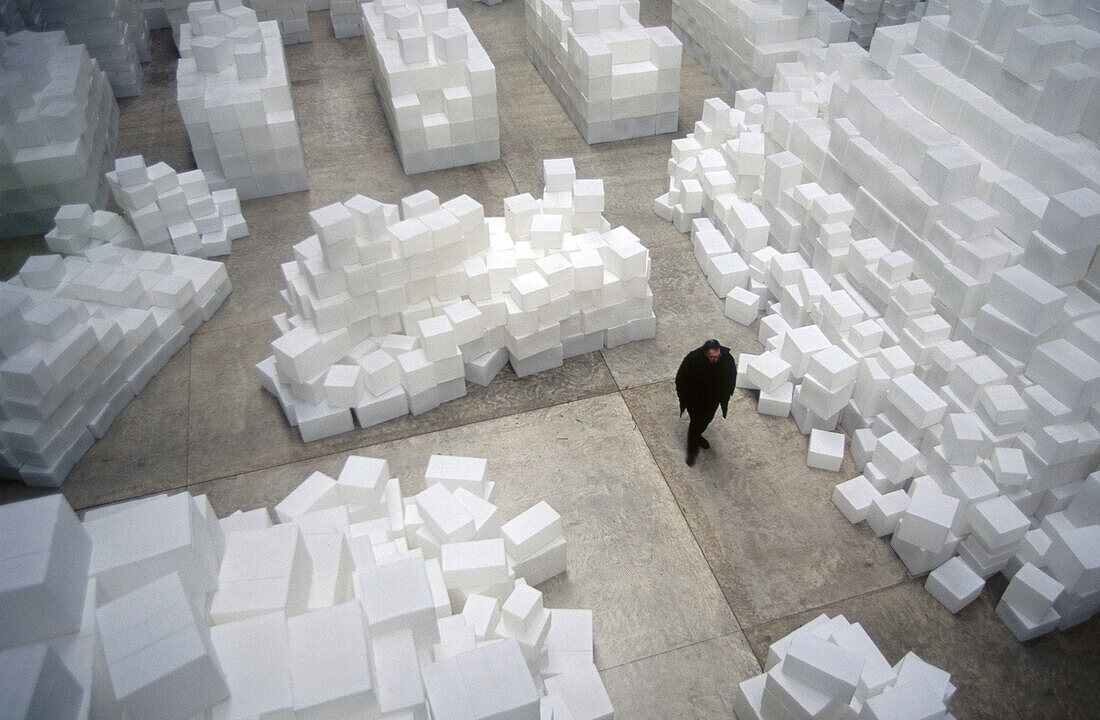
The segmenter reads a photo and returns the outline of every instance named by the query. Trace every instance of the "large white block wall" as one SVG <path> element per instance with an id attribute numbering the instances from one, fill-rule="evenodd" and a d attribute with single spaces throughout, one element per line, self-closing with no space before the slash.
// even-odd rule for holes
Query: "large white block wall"
<path id="1" fill-rule="evenodd" d="M 655 211 L 692 236 L 696 257 L 731 316 L 746 324 L 759 320 L 760 355 L 741 354 L 740 385 L 759 391 L 759 411 L 794 418 L 804 434 L 847 430 L 859 476 L 838 486 L 833 500 L 848 519 L 886 537 L 912 574 L 930 574 L 928 591 L 955 612 L 979 594 L 985 578 L 1001 571 L 1016 583 L 997 613 L 1020 640 L 1079 623 L 1100 609 L 1100 517 L 1097 510 L 1100 450 L 1100 305 L 1095 298 L 1096 249 L 1100 242 L 1100 160 L 1094 123 L 1100 35 L 1064 15 L 1049 18 L 1017 3 L 999 2 L 979 16 L 953 8 L 949 15 L 928 14 L 919 24 L 878 29 L 868 55 L 852 43 L 802 51 L 797 62 L 778 65 L 773 92 L 740 91 L 733 109 L 717 98 L 708 101 L 693 134 L 673 142 L 669 192 L 656 200 Z M 843 454 L 843 444 L 810 443 L 809 464 L 828 468 Z M 1013 7 L 1015 17 L 993 12 Z"/>
<path id="2" fill-rule="evenodd" d="M 740 682 L 734 695 L 734 710 L 738 720 L 782 720 L 795 717 L 858 717 L 865 720 L 910 717 L 953 719 L 948 708 L 956 692 L 949 673 L 928 663 L 911 651 L 892 666 L 859 622 L 851 623 L 842 615 L 831 617 L 823 614 L 770 645 L 764 673 Z"/>
<path id="3" fill-rule="evenodd" d="M 819 49 L 829 44 L 849 40 L 850 20 L 826 0 L 733 0 L 714 4 L 701 0 L 674 0 L 672 4 L 672 31 L 683 41 L 686 51 L 731 93 L 747 87 L 769 91 L 777 63 L 793 61 L 800 50 Z"/>
<path id="4" fill-rule="evenodd" d="M 200 170 L 178 173 L 163 161 L 147 167 L 141 155 L 117 159 L 115 169 L 107 174 L 113 197 L 133 227 L 138 241 L 134 248 L 207 258 L 231 253 L 232 241 L 248 235 L 247 225 L 241 212 L 238 194 L 234 188 L 211 191 L 204 172 Z"/>
<path id="5" fill-rule="evenodd" d="M 137 239 L 118 215 L 70 204 L 59 210 L 56 228 L 46 235 L 49 247 L 66 253 L 30 257 L 14 278 L 0 285 L 0 454 L 2 471 L 30 485 L 59 486 L 80 457 L 105 433 L 115 418 L 205 320 L 209 319 L 229 294 L 231 286 L 223 264 L 194 258 L 130 249 Z"/>
<path id="6" fill-rule="evenodd" d="M 117 137 L 118 109 L 106 77 L 81 45 L 68 45 L 64 32 L 33 32 L 24 30 L 9 36 L 0 35 L 0 208 L 0 238 L 47 232 L 61 203 L 85 203 L 98 207 L 105 206 L 109 192 L 104 175 L 113 162 Z"/>
<path id="7" fill-rule="evenodd" d="M 669 29 L 663 26 L 644 28 L 639 21 L 639 3 L 635 0 L 525 0 L 527 54 L 587 142 L 591 144 L 676 131 L 678 117 L 682 46 Z"/>
<path id="8" fill-rule="evenodd" d="M 655 336 L 656 324 L 649 285 L 649 254 L 636 236 L 623 226 L 612 229 L 602 215 L 604 197 L 602 180 L 578 179 L 571 158 L 544 160 L 544 192 L 541 201 L 527 193 L 504 199 L 505 216 L 485 218 L 482 206 L 465 194 L 443 203 L 428 190 L 401 199 L 400 208 L 359 195 L 309 213 L 315 233 L 294 246 L 294 259 L 281 265 L 287 288 L 279 292 L 287 311 L 274 317 L 280 336 L 270 344 L 274 354 L 256 366 L 264 387 L 277 397 L 287 417 L 307 442 L 353 429 L 356 421 L 364 428 L 410 413 L 420 414 L 466 394 L 466 380 L 487 386 L 507 361 L 519 377 L 560 366 L 566 358 Z"/>
<path id="9" fill-rule="evenodd" d="M 226 7 L 232 0 L 223 0 L 221 6 L 210 0 L 192 3 L 188 8 L 189 22 L 182 26 L 177 74 L 177 99 L 196 162 L 214 189 L 235 188 L 242 201 L 308 189 L 308 180 L 304 155 L 277 23 L 257 21 L 255 12 L 242 6 Z"/>
<path id="10" fill-rule="evenodd" d="M 494 66 L 459 9 L 448 9 L 445 0 L 418 2 L 411 0 L 383 0 L 362 4 L 362 30 L 367 41 L 374 80 L 405 172 L 410 174 L 495 160 L 500 158 L 500 131 Z"/>
<path id="11" fill-rule="evenodd" d="M 485 459 L 432 454 L 422 477 L 404 480 L 425 490 L 404 496 L 385 459 L 350 456 L 336 478 L 315 471 L 275 507 L 275 523 L 266 507 L 217 518 L 206 496 L 162 494 L 87 511 L 81 522 L 60 494 L 2 506 L 0 550 L 0 653 L 6 708 L 13 717 L 153 719 L 289 717 L 340 720 L 365 717 L 418 718 L 474 717 L 472 708 L 499 718 L 611 718 L 614 711 L 593 660 L 593 611 L 547 608 L 536 585 L 567 570 L 562 518 L 544 501 L 501 524 Z"/>

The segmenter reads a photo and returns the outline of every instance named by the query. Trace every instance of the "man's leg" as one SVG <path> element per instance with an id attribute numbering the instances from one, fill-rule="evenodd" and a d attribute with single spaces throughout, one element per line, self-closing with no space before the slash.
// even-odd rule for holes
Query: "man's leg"
<path id="1" fill-rule="evenodd" d="M 702 435 L 716 412 L 717 406 L 690 408 L 688 410 L 690 421 L 688 431 L 688 439 L 686 461 L 688 465 L 693 464 L 699 449 L 706 442 Z"/>

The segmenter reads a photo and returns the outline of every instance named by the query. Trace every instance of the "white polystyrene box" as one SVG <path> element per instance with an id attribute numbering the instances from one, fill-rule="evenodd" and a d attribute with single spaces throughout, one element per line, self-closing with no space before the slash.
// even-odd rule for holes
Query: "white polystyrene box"
<path id="1" fill-rule="evenodd" d="M 465 685 L 475 717 L 534 718 L 538 716 L 539 694 L 517 642 L 506 639 L 490 643 L 453 657 Z"/>
<path id="2" fill-rule="evenodd" d="M 490 638 L 494 633 L 500 617 L 500 610 L 499 603 L 495 598 L 475 593 L 469 593 L 461 613 L 474 630 L 477 639 L 483 641 Z"/>
<path id="3" fill-rule="evenodd" d="M 390 633 L 372 636 L 369 645 L 375 697 L 380 711 L 384 714 L 408 711 L 423 707 L 425 700 L 425 692 L 421 676 L 416 646 L 411 632 L 407 628 Z"/>
<path id="4" fill-rule="evenodd" d="M 295 518 L 304 514 L 337 506 L 344 501 L 335 480 L 326 474 L 315 470 L 281 501 L 274 507 L 277 519 L 282 523 L 290 522 Z"/>
<path id="5" fill-rule="evenodd" d="M 874 498 L 866 519 L 869 525 L 876 536 L 881 537 L 893 533 L 896 529 L 898 520 L 902 515 L 909 503 L 909 498 L 903 490 L 897 490 Z"/>
<path id="6" fill-rule="evenodd" d="M 444 542 L 461 542 L 473 540 L 476 534 L 474 518 L 446 487 L 436 482 L 414 497 L 419 508 L 421 516 L 440 540 Z"/>
<path id="7" fill-rule="evenodd" d="M 385 485 L 389 479 L 388 462 L 384 459 L 350 455 L 346 460 L 336 481 L 341 497 L 341 501 L 346 504 L 373 507 L 381 501 Z"/>
<path id="8" fill-rule="evenodd" d="M 226 539 L 226 548 L 218 578 L 218 589 L 214 592 L 209 611 L 213 623 L 225 622 L 283 609 L 290 616 L 303 612 L 307 606 L 310 587 L 311 566 L 299 528 L 293 525 L 277 525 L 270 528 L 232 533 Z"/>
<path id="9" fill-rule="evenodd" d="M 511 558 L 516 562 L 525 559 L 535 550 L 544 546 L 556 537 L 562 536 L 562 518 L 547 502 L 541 501 L 501 526 L 501 533 Z"/>
<path id="10" fill-rule="evenodd" d="M 77 720 L 81 713 L 82 698 L 86 692 L 67 667 L 54 648 L 44 643 L 38 643 L 0 651 L 0 697 L 4 698 L 2 714 L 6 718 L 47 718 L 59 720 Z"/>
<path id="11" fill-rule="evenodd" d="M 465 588 L 474 589 L 488 586 L 503 582 L 509 579 L 507 559 L 504 540 L 496 539 L 442 544 L 440 560 L 447 588 Z"/>
<path id="12" fill-rule="evenodd" d="M 614 716 L 612 704 L 595 665 L 589 665 L 581 669 L 575 670 L 545 680 L 548 693 L 560 695 L 576 720 L 611 720 Z"/>
<path id="13" fill-rule="evenodd" d="M 355 600 L 331 607 L 316 610 L 286 619 L 295 717 L 321 720 L 357 710 L 371 701 L 372 682 L 367 650 L 367 636 L 360 604 Z"/>
<path id="14" fill-rule="evenodd" d="M 829 432 L 815 428 L 811 432 L 808 448 L 807 463 L 808 467 L 822 469 L 834 472 L 838 472 L 843 461 L 846 437 L 843 433 Z"/>
<path id="15" fill-rule="evenodd" d="M 229 689 L 230 696 L 225 707 L 226 716 L 232 718 L 285 714 L 292 711 L 294 703 L 291 684 L 290 657 L 286 616 L 277 612 L 211 627 L 211 641 Z"/>
<path id="16" fill-rule="evenodd" d="M 783 663 L 787 675 L 835 697 L 840 698 L 850 697 L 855 691 L 866 661 L 858 655 L 811 633 L 801 633 L 791 644 L 786 653 Z"/>
<path id="17" fill-rule="evenodd" d="M 925 583 L 925 589 L 938 601 L 953 614 L 957 613 L 979 596 L 986 582 L 959 557 L 954 557 L 929 574 Z"/>
<path id="18" fill-rule="evenodd" d="M 424 474 L 426 486 L 441 482 L 451 492 L 462 486 L 470 492 L 479 496 L 483 493 L 487 470 L 487 460 L 482 458 L 434 454 L 429 457 Z"/>
<path id="19" fill-rule="evenodd" d="M 849 521 L 854 524 L 865 520 L 875 497 L 881 495 L 864 476 L 861 475 L 836 485 L 831 496 L 834 504 Z"/>
<path id="20" fill-rule="evenodd" d="M 1031 563 L 1025 563 L 1013 576 L 999 602 L 1011 605 L 1017 615 L 1035 622 L 1041 622 L 1062 593 L 1064 589 L 1063 585 Z"/>
<path id="21" fill-rule="evenodd" d="M 970 507 L 968 517 L 971 529 L 988 548 L 994 549 L 1001 548 L 1019 541 L 1030 528 L 1028 519 L 1007 496 L 1000 495 L 977 503 Z"/>
<path id="22" fill-rule="evenodd" d="M 359 577 L 361 602 L 371 633 L 387 633 L 400 628 L 410 628 L 418 645 L 433 644 L 439 639 L 433 598 L 423 561 L 417 558 L 408 558 L 360 571 Z"/>

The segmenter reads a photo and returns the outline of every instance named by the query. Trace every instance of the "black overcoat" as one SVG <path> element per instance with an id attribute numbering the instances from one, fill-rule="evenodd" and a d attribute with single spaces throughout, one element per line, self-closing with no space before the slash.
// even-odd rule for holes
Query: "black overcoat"
<path id="1" fill-rule="evenodd" d="M 712 363 L 706 358 L 706 347 L 700 347 L 688 353 L 683 360 L 676 375 L 676 386 L 681 415 L 686 408 L 690 412 L 694 409 L 708 409 L 721 405 L 724 418 L 735 386 L 737 367 L 729 348 L 720 345 L 720 356 L 717 363 Z"/>

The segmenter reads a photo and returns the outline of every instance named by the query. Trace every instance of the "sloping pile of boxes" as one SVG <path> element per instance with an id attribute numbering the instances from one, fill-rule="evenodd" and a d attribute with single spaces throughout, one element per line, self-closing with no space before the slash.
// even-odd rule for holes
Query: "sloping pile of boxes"
<path id="1" fill-rule="evenodd" d="M 869 47 L 874 34 L 879 27 L 888 27 L 914 22 L 922 17 L 929 3 L 925 1 L 911 0 L 845 0 L 842 9 L 843 14 L 851 19 L 851 27 L 849 39 L 865 48 Z"/>
<path id="2" fill-rule="evenodd" d="M 929 590 L 955 611 L 978 595 L 984 580 L 999 571 L 1012 577 L 1027 562 L 1034 566 L 1019 582 L 1029 588 L 1029 611 L 1011 594 L 1000 615 L 1022 641 L 1055 627 L 1069 628 L 1100 610 L 1100 512 L 1095 504 L 1095 476 L 1084 482 L 1100 461 L 1100 332 L 1100 305 L 1076 285 L 1096 281 L 1100 226 L 1099 153 L 1081 112 L 1094 98 L 1078 85 L 1079 99 L 1054 80 L 1058 73 L 1095 78 L 1100 34 L 1059 17 L 1057 53 L 1048 55 L 1031 41 L 1054 27 L 1037 13 L 958 20 L 952 15 L 927 17 L 916 27 L 915 42 L 946 52 L 929 39 L 945 26 L 979 52 L 981 36 L 1004 36 L 1002 82 L 1015 83 L 1014 46 L 1048 60 L 1048 83 L 1037 91 L 1065 114 L 1046 125 L 1072 135 L 1060 135 L 1024 120 L 905 40 L 912 30 L 879 29 L 868 55 L 851 43 L 799 53 L 799 62 L 779 65 L 774 92 L 740 91 L 734 108 L 710 99 L 692 135 L 673 142 L 669 193 L 656 200 L 655 211 L 691 234 L 696 256 L 731 317 L 747 325 L 771 302 L 758 327 L 763 354 L 742 354 L 739 385 L 759 390 L 759 412 L 794 417 L 802 433 L 811 435 L 808 462 L 813 467 L 839 469 L 845 437 L 834 432 L 838 423 L 848 431 L 859 476 L 838 486 L 833 500 L 851 522 L 865 521 L 878 536 L 892 535 L 891 546 L 914 575 L 934 571 Z"/>
<path id="3" fill-rule="evenodd" d="M 910 650 L 897 664 L 891 665 L 860 624 L 848 622 L 843 616 L 829 617 L 823 614 L 790 634 L 773 642 L 769 649 L 764 673 L 739 683 L 734 699 L 734 707 L 738 720 L 781 720 L 799 717 L 858 717 L 864 720 L 886 720 L 890 718 L 954 718 L 947 709 L 956 691 L 949 673 L 926 662 Z"/>
<path id="4" fill-rule="evenodd" d="M 639 1 L 629 0 L 525 0 L 527 54 L 584 138 L 590 144 L 672 132 L 677 129 L 681 64 L 681 43 L 666 26 L 646 28 L 639 23 Z"/>
<path id="5" fill-rule="evenodd" d="M 69 45 L 62 31 L 42 33 L 23 31 L 0 39 L 0 132 L 5 140 L 0 145 L 0 238 L 46 232 L 61 203 L 86 203 L 99 207 L 105 206 L 109 190 L 104 176 L 113 161 L 117 137 L 118 109 L 106 77 L 81 45 Z"/>
<path id="6" fill-rule="evenodd" d="M 263 22 L 272 21 L 277 23 L 283 46 L 311 42 L 311 35 L 308 21 L 306 0 L 250 0 L 249 5 L 255 12 L 259 21 Z"/>
<path id="7" fill-rule="evenodd" d="M 672 31 L 683 41 L 686 51 L 731 93 L 747 87 L 770 91 L 776 64 L 794 61 L 800 50 L 821 49 L 827 44 L 848 41 L 851 22 L 835 6 L 824 0 L 733 0 L 716 4 L 699 0 L 672 0 Z"/>
<path id="8" fill-rule="evenodd" d="M 110 244 L 129 249 L 144 249 L 140 238 L 132 226 L 121 216 L 105 210 L 96 210 L 85 204 L 73 204 L 60 207 L 54 219 L 55 226 L 43 237 L 50 252 L 66 255 L 78 255 L 101 244 Z"/>
<path id="9" fill-rule="evenodd" d="M 254 11 L 239 5 L 221 12 L 213 1 L 191 3 L 187 10 L 189 22 L 182 26 L 177 74 L 177 100 L 189 137 L 197 166 L 205 172 L 207 180 L 214 188 L 233 187 L 244 200 L 305 190 L 309 187 L 304 155 L 277 24 L 273 22 L 258 23 Z"/>
<path id="10" fill-rule="evenodd" d="M 136 230 L 141 243 L 136 248 L 205 258 L 229 254 L 233 241 L 249 234 L 241 211 L 237 191 L 231 188 L 211 192 L 202 169 L 178 173 L 163 161 L 147 167 L 141 155 L 117 159 L 114 170 L 107 175 L 114 198 Z"/>
<path id="11" fill-rule="evenodd" d="M 373 76 L 404 170 L 408 174 L 491 161 L 500 156 L 495 67 L 458 8 L 448 9 L 445 0 L 383 0 L 362 5 L 362 30 L 367 42 Z"/>
<path id="12" fill-rule="evenodd" d="M 294 260 L 281 265 L 287 288 L 280 292 L 288 311 L 273 318 L 281 334 L 271 345 L 274 355 L 256 365 L 264 385 L 277 399 L 306 442 L 353 429 L 353 416 L 363 428 L 409 413 L 419 414 L 466 394 L 466 380 L 487 386 L 507 361 L 519 377 L 560 366 L 566 358 L 654 336 L 656 329 L 649 278 L 649 252 L 625 226 L 612 229 L 603 216 L 603 181 L 578 179 L 571 159 L 544 160 L 544 192 L 541 201 L 526 193 L 504 199 L 505 216 L 485 219 L 482 205 L 464 195 L 442 203 L 428 190 L 402 199 L 400 209 L 359 195 L 309 213 L 316 234 L 294 245 Z"/>
<path id="13" fill-rule="evenodd" d="M 405 499 L 385 460 L 350 456 L 336 479 L 316 471 L 276 507 L 277 524 L 264 508 L 217 519 L 206 496 L 157 495 L 88 511 L 81 523 L 60 493 L 0 507 L 0 567 L 15 568 L 0 592 L 0 672 L 12 717 L 165 719 L 176 718 L 322 717 L 331 720 L 372 716 L 419 718 L 470 717 L 537 718 L 556 707 L 561 717 L 611 718 L 614 712 L 593 661 L 592 611 L 547 609 L 531 575 L 521 573 L 514 556 L 529 546 L 562 548 L 541 573 L 545 578 L 566 570 L 561 516 L 532 509 L 501 525 L 483 460 L 433 455 L 425 474 L 426 491 Z"/>
<path id="14" fill-rule="evenodd" d="M 209 319 L 231 291 L 224 265 L 196 258 L 133 250 L 96 239 L 125 224 L 117 215 L 94 213 L 89 207 L 70 205 L 58 212 L 56 230 L 46 237 L 52 248 L 62 247 L 81 254 L 33 256 L 26 261 L 16 277 L 0 285 L 0 455 L 14 474 L 28 484 L 58 487 L 76 462 L 107 429 L 120 412 L 205 320 Z"/>

